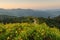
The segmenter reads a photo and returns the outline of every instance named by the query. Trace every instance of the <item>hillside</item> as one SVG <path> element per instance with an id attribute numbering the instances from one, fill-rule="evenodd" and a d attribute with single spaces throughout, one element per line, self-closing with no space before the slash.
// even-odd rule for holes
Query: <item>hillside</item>
<path id="1" fill-rule="evenodd" d="M 23 16 L 19 17 L 15 16 L 10 15 L 12 16 L 8 15 L 0 15 L 0 40 L 60 40 L 60 16 L 58 16 L 51 18 L 49 15 L 47 18 L 43 17 L 38 17 L 34 16 L 36 17 L 32 16 Z M 20 10 L 20 9 L 19 8 L 19 10 Z"/>
<path id="2" fill-rule="evenodd" d="M 28 16 L 26 17 L 20 17 L 12 16 L 4 15 L 0 15 L 0 23 L 6 24 L 7 23 L 34 23 L 34 22 L 38 24 L 41 24 L 45 22 L 48 26 L 53 27 L 55 26 L 60 29 L 60 16 L 58 16 L 53 18 L 47 17 L 49 18 L 39 17 Z"/>
<path id="3" fill-rule="evenodd" d="M 45 23 L 39 24 L 35 24 L 31 23 L 33 24 L 27 23 L 12 23 L 14 24 L 9 23 L 11 24 L 7 24 L 3 25 L 5 24 L 0 24 L 0 40 L 60 40 L 60 33 L 59 29 L 55 28 L 56 27 L 51 28 L 47 25 Z"/>

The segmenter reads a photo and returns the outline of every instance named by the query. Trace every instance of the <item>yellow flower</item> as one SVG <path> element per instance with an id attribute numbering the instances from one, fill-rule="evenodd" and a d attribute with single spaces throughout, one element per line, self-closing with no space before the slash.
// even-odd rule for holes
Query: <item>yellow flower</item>
<path id="1" fill-rule="evenodd" d="M 17 31 L 14 33 L 19 33 Z"/>
<path id="2" fill-rule="evenodd" d="M 7 37 L 7 40 L 11 39 L 8 37 Z"/>

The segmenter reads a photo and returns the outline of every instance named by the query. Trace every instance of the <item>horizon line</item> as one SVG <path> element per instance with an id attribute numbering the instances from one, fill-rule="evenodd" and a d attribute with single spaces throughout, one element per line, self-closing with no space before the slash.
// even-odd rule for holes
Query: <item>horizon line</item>
<path id="1" fill-rule="evenodd" d="M 33 9 L 35 8 L 0 8 L 1 9 L 26 9 L 37 10 L 44 10 L 55 9 L 60 9 L 60 8 L 44 8 L 40 9 L 42 8 L 37 9 L 39 8 Z"/>

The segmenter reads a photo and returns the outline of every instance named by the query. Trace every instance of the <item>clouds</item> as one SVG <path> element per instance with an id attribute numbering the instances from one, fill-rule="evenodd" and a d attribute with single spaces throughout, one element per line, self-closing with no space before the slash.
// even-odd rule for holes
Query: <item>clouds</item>
<path id="1" fill-rule="evenodd" d="M 32 9 L 37 8 L 51 8 L 60 7 L 60 0 L 0 0 L 0 9 L 1 7 L 4 8 L 34 8 Z"/>

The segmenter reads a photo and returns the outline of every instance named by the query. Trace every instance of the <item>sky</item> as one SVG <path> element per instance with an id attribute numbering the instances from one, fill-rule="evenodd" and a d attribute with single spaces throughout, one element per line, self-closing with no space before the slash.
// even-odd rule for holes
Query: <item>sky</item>
<path id="1" fill-rule="evenodd" d="M 43 9 L 56 8 L 60 8 L 60 0 L 0 0 L 0 8 L 10 9 L 14 8 L 18 8 L 29 9 Z"/>

